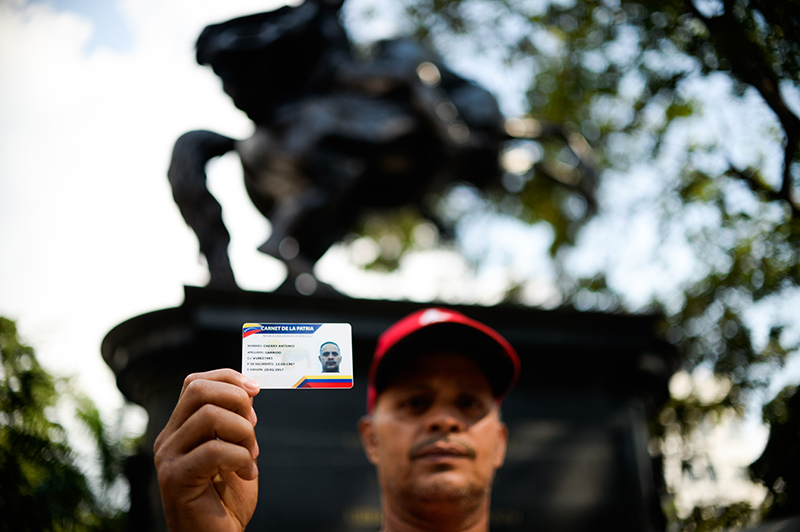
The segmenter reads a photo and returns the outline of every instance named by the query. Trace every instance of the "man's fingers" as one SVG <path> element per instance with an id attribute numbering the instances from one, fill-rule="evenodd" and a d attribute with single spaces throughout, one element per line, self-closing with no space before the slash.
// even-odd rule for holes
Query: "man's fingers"
<path id="1" fill-rule="evenodd" d="M 197 380 L 208 380 L 222 382 L 239 386 L 246 390 L 251 397 L 257 395 L 260 390 L 259 384 L 253 380 L 232 369 L 224 368 L 206 372 L 194 373 L 189 375 L 185 378 L 181 394 L 182 396 L 188 385 Z"/>
<path id="2" fill-rule="evenodd" d="M 208 487 L 209 481 L 218 475 L 225 472 L 232 472 L 244 480 L 255 480 L 258 476 L 258 469 L 255 461 L 250 454 L 244 447 L 223 441 L 214 439 L 204 443 L 187 454 L 167 463 L 162 464 L 159 474 L 164 490 L 176 489 L 176 492 L 184 492 L 192 499 L 192 489 L 187 493 L 186 488 L 196 488 L 198 494 Z"/>
<path id="3" fill-rule="evenodd" d="M 185 423 L 194 413 L 207 404 L 213 404 L 238 414 L 255 425 L 257 419 L 252 406 L 252 395 L 242 386 L 225 381 L 202 379 L 193 379 L 185 384 L 180 398 L 166 428 L 167 432 L 172 432 Z"/>
<path id="4" fill-rule="evenodd" d="M 258 469 L 255 461 L 250 454 L 244 447 L 219 440 L 211 440 L 199 446 L 186 456 L 188 470 L 195 478 L 207 480 L 222 472 L 234 472 L 244 480 L 252 480 L 258 477 Z"/>
<path id="5" fill-rule="evenodd" d="M 175 451 L 180 454 L 189 453 L 193 448 L 201 446 L 204 442 L 218 439 L 243 447 L 249 451 L 254 460 L 258 455 L 258 447 L 252 423 L 244 418 L 214 404 L 205 404 L 180 427 L 173 436 L 176 446 Z"/>

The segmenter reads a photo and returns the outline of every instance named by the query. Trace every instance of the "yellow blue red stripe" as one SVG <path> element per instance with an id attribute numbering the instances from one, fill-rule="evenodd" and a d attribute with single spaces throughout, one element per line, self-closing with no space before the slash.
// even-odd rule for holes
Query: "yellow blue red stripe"
<path id="1" fill-rule="evenodd" d="M 293 388 L 353 388 L 353 377 L 349 375 L 338 375 L 336 376 L 305 376 L 295 383 Z"/>

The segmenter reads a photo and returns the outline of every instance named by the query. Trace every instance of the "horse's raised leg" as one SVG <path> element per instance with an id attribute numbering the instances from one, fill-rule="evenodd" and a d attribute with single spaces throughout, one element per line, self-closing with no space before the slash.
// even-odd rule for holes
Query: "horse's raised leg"
<path id="1" fill-rule="evenodd" d="M 231 238 L 221 217 L 221 206 L 207 188 L 205 168 L 206 164 L 211 158 L 222 155 L 234 149 L 236 140 L 208 131 L 191 131 L 179 137 L 175 144 L 168 173 L 174 199 L 177 204 L 184 219 L 197 235 L 201 252 L 207 259 L 210 277 L 208 288 L 237 289 L 227 250 Z"/>

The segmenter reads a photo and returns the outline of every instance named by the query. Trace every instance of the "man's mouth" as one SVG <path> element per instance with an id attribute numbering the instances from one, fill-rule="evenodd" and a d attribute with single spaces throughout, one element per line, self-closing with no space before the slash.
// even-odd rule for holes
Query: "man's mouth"
<path id="1" fill-rule="evenodd" d="M 412 448 L 410 455 L 412 459 L 443 460 L 463 458 L 471 459 L 475 457 L 475 452 L 471 446 L 458 442 L 452 442 L 441 440 L 437 440 L 432 442 L 423 442 Z"/>

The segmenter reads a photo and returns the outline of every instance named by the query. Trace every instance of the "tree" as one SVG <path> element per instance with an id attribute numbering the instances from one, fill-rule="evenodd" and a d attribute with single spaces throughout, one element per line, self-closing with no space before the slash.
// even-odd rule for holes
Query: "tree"
<path id="1" fill-rule="evenodd" d="M 51 377 L 39 364 L 32 348 L 19 343 L 15 323 L 0 316 L 0 453 L 0 472 L 3 480 L 0 486 L 0 530 L 11 532 L 51 530 L 56 531 L 107 531 L 123 529 L 125 512 L 111 504 L 106 490 L 113 488 L 120 481 L 125 458 L 131 454 L 131 442 L 112 438 L 106 429 L 94 404 L 86 397 L 72 390 L 67 379 Z M 73 413 L 85 426 L 92 437 L 100 461 L 100 483 L 96 485 L 80 465 L 78 456 L 71 447 L 63 424 L 58 421 L 65 406 L 74 409 Z"/>
<path id="2" fill-rule="evenodd" d="M 504 187 L 484 196 L 486 209 L 530 223 L 545 225 L 552 231 L 551 258 L 558 273 L 559 302 L 585 308 L 635 311 L 660 308 L 667 318 L 666 336 L 682 350 L 686 370 L 707 366 L 731 385 L 717 406 L 743 411 L 746 399 L 769 382 L 771 376 L 798 347 L 798 317 L 785 302 L 796 295 L 800 278 L 800 123 L 797 108 L 800 67 L 800 2 L 756 0 L 604 0 L 597 2 L 574 0 L 437 0 L 430 2 L 403 0 L 392 16 L 404 16 L 406 30 L 433 45 L 455 68 L 478 56 L 512 70 L 528 87 L 519 97 L 531 131 L 536 132 L 531 168 L 503 180 Z M 573 152 L 563 149 L 570 138 L 591 145 L 598 176 L 582 171 Z M 642 227 L 649 227 L 651 242 L 642 259 L 625 243 Z M 633 268 L 649 271 L 644 288 L 631 289 Z M 364 231 L 378 235 L 392 226 L 372 221 Z M 507 299 L 520 301 L 524 279 L 510 288 Z M 731 523 L 742 515 L 742 506 L 722 516 Z M 673 422 L 690 431 L 693 420 L 677 416 Z M 719 126 L 714 124 L 725 111 L 733 116 Z M 396 235 L 409 246 L 409 229 Z M 477 80 L 491 87 L 491 79 Z"/>

